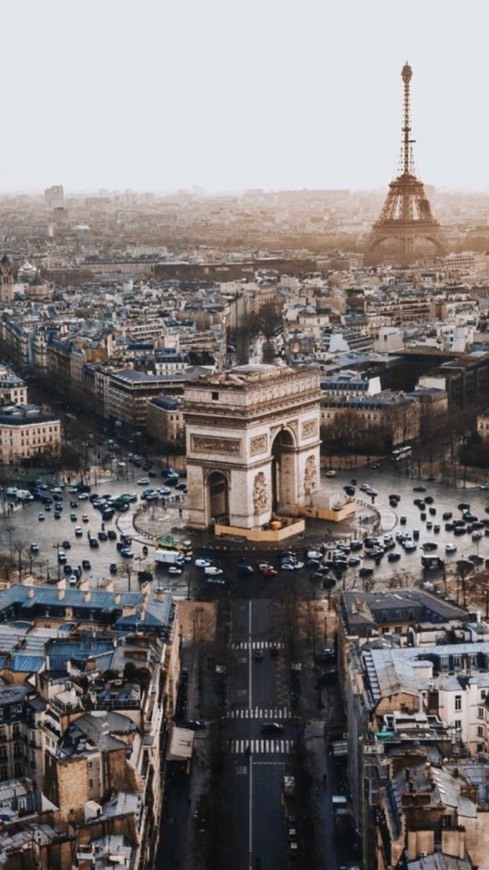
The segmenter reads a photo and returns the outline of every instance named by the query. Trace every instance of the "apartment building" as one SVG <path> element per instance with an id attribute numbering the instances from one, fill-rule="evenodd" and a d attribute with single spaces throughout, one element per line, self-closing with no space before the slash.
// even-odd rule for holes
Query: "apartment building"
<path id="1" fill-rule="evenodd" d="M 61 447 L 61 421 L 53 415 L 42 413 L 37 406 L 29 404 L 22 404 L 4 409 L 0 416 L 0 461 L 4 464 L 11 464 L 40 455 L 47 454 L 54 456 L 58 455 Z"/>
<path id="2" fill-rule="evenodd" d="M 332 428 L 348 424 L 349 428 L 367 435 L 371 432 L 382 432 L 392 445 L 402 444 L 407 441 L 415 440 L 419 435 L 420 427 L 420 405 L 416 399 L 403 393 L 395 393 L 385 391 L 373 396 L 327 397 L 321 399 L 321 426 Z"/>
<path id="3" fill-rule="evenodd" d="M 185 436 L 185 430 L 182 403 L 182 399 L 167 397 L 157 397 L 149 400 L 147 408 L 147 430 L 149 435 L 159 441 L 168 442 L 182 441 Z"/>

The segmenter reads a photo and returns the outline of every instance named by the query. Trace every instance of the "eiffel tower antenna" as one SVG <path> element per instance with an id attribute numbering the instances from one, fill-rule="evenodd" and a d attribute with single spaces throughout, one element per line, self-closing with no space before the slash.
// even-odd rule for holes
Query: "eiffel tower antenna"
<path id="1" fill-rule="evenodd" d="M 412 76 L 412 69 L 406 61 L 401 74 L 404 83 L 403 114 L 403 126 L 402 131 L 403 135 L 402 154 L 403 175 L 414 174 L 412 146 L 415 140 L 411 140 L 410 136 L 411 132 L 410 107 L 410 83 Z"/>
<path id="2" fill-rule="evenodd" d="M 397 248 L 397 261 L 402 264 L 409 264 L 415 259 L 414 246 L 416 238 L 422 238 L 432 243 L 440 255 L 446 254 L 447 246 L 439 224 L 432 215 L 430 204 L 425 193 L 423 183 L 416 177 L 414 169 L 413 146 L 415 140 L 411 138 L 411 104 L 410 85 L 413 73 L 410 65 L 406 62 L 401 72 L 403 83 L 403 116 L 400 175 L 389 186 L 389 191 L 379 218 L 374 224 L 365 244 L 364 264 L 375 264 L 382 260 L 377 250 L 385 241 L 394 240 Z"/>

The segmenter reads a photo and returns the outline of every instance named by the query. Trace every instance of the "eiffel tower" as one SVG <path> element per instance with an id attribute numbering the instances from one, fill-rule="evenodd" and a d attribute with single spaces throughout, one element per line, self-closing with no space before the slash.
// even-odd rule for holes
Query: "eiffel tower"
<path id="1" fill-rule="evenodd" d="M 364 264 L 374 264 L 382 259 L 376 249 L 384 242 L 394 239 L 397 244 L 397 261 L 404 266 L 415 260 L 414 249 L 415 239 L 422 238 L 432 243 L 440 255 L 447 254 L 447 246 L 439 224 L 432 215 L 430 203 L 425 193 L 423 183 L 414 175 L 413 144 L 415 140 L 411 139 L 410 98 L 410 83 L 412 76 L 412 69 L 406 61 L 401 73 L 404 87 L 402 141 L 400 167 L 401 174 L 389 184 L 389 190 L 379 218 L 374 224 L 365 244 Z"/>

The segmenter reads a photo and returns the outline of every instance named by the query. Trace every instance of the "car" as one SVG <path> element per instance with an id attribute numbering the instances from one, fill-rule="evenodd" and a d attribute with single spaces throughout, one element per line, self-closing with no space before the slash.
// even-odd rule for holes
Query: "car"
<path id="1" fill-rule="evenodd" d="M 452 512 L 448 511 L 449 512 L 445 512 L 442 514 L 442 518 L 444 521 L 453 519 L 452 518 Z"/>
<path id="2" fill-rule="evenodd" d="M 458 504 L 458 509 L 461 511 L 470 511 L 470 505 L 471 504 L 462 502 Z"/>
<path id="3" fill-rule="evenodd" d="M 183 572 L 182 568 L 176 565 L 170 565 L 168 569 L 169 574 L 172 575 L 181 575 Z"/>
<path id="4" fill-rule="evenodd" d="M 484 483 L 479 486 L 479 489 L 482 491 L 489 490 L 489 483 Z"/>
<path id="5" fill-rule="evenodd" d="M 117 574 L 118 568 L 117 563 L 113 562 L 109 564 L 109 572 L 114 575 L 115 574 Z"/>
<path id="6" fill-rule="evenodd" d="M 85 570 L 91 570 L 91 564 L 90 560 L 86 559 L 83 559 L 82 562 L 82 568 Z"/>
<path id="7" fill-rule="evenodd" d="M 137 485 L 142 486 L 147 486 L 149 483 L 149 479 L 146 477 L 142 477 L 144 478 L 140 478 L 137 482 Z"/>
<path id="8" fill-rule="evenodd" d="M 415 551 L 417 548 L 416 544 L 413 540 L 409 539 L 403 542 L 403 546 L 406 552 L 411 552 Z"/>
<path id="9" fill-rule="evenodd" d="M 185 724 L 185 728 L 196 731 L 197 730 L 203 730 L 207 727 L 205 722 L 201 720 L 188 720 Z"/>
<path id="10" fill-rule="evenodd" d="M 354 486 L 347 484 L 343 486 L 343 490 L 345 491 L 346 495 L 353 496 L 355 495 L 356 490 Z"/>
<path id="11" fill-rule="evenodd" d="M 424 500 L 426 504 L 430 505 L 433 504 L 434 500 L 433 496 L 427 495 Z"/>
<path id="12" fill-rule="evenodd" d="M 73 586 L 77 585 L 78 581 L 78 576 L 75 574 L 71 574 L 68 578 L 68 580 L 69 584 Z"/>
<path id="13" fill-rule="evenodd" d="M 395 500 L 399 501 L 401 499 L 401 495 L 399 494 L 391 493 L 393 494 L 389 494 L 389 499 Z"/>
<path id="14" fill-rule="evenodd" d="M 445 553 L 448 554 L 452 554 L 456 552 L 457 548 L 456 544 L 450 542 L 445 545 Z"/>
<path id="15" fill-rule="evenodd" d="M 30 551 L 33 553 L 38 553 L 39 551 L 39 544 L 34 542 L 33 541 L 30 545 Z"/>
<path id="16" fill-rule="evenodd" d="M 107 533 L 108 539 L 111 540 L 117 540 L 117 534 L 113 529 L 109 529 Z"/>
<path id="17" fill-rule="evenodd" d="M 89 522 L 89 518 L 88 515 L 84 514 L 83 514 L 81 519 L 83 523 L 87 523 Z"/>
<path id="18" fill-rule="evenodd" d="M 248 564 L 240 563 L 239 563 L 237 567 L 238 573 L 242 575 L 248 575 L 246 576 L 252 575 L 254 574 L 254 570 L 252 566 Z"/>
<path id="19" fill-rule="evenodd" d="M 74 530 L 74 532 L 76 537 L 80 537 L 83 535 L 83 531 L 81 527 L 80 526 L 76 526 Z"/>
<path id="20" fill-rule="evenodd" d="M 57 559 L 60 564 L 64 564 L 67 560 L 66 554 L 65 554 L 63 550 L 58 550 Z"/>
<path id="21" fill-rule="evenodd" d="M 259 573 L 264 577 L 273 577 L 277 576 L 279 572 L 278 571 L 277 569 L 270 565 L 266 565 L 259 569 Z"/>
<path id="22" fill-rule="evenodd" d="M 474 564 L 478 565 L 483 564 L 484 560 L 480 555 L 476 554 L 472 554 L 468 556 L 468 560 Z"/>
<path id="23" fill-rule="evenodd" d="M 215 565 L 204 566 L 204 572 L 207 577 L 218 577 L 223 575 L 223 570 Z"/>
<path id="24" fill-rule="evenodd" d="M 280 734 L 284 732 L 284 727 L 281 723 L 275 722 L 268 722 L 262 724 L 261 729 L 262 734 Z"/>
<path id="25" fill-rule="evenodd" d="M 361 567 L 359 570 L 359 576 L 362 578 L 367 578 L 372 576 L 374 572 L 374 568 L 365 567 Z"/>
<path id="26" fill-rule="evenodd" d="M 134 554 L 132 550 L 130 548 L 126 547 L 122 547 L 120 551 L 120 553 L 121 557 L 131 559 L 129 558 L 133 558 Z"/>
<path id="27" fill-rule="evenodd" d="M 334 469 L 330 469 L 326 472 L 325 476 L 328 478 L 332 478 L 336 477 L 336 472 Z"/>
<path id="28" fill-rule="evenodd" d="M 206 576 L 206 582 L 212 584 L 220 585 L 224 585 L 225 584 L 225 580 L 221 577 L 212 576 L 208 576 L 207 578 Z"/>
<path id="29" fill-rule="evenodd" d="M 107 541 L 108 539 L 108 533 L 103 530 L 102 530 L 98 532 L 98 540 L 101 541 Z"/>
<path id="30" fill-rule="evenodd" d="M 70 501 L 70 508 L 74 508 L 73 509 L 78 507 L 78 502 L 76 501 Z"/>
<path id="31" fill-rule="evenodd" d="M 305 564 L 304 562 L 297 560 L 291 561 L 289 559 L 282 561 L 281 566 L 282 570 L 292 570 L 296 571 L 304 568 Z"/>
<path id="32" fill-rule="evenodd" d="M 71 544 L 69 540 L 63 540 L 62 545 L 62 546 L 64 550 L 68 550 L 71 549 Z"/>
<path id="33" fill-rule="evenodd" d="M 149 470 L 148 473 L 148 477 L 151 478 L 156 478 L 157 475 L 155 471 Z"/>
<path id="34" fill-rule="evenodd" d="M 348 566 L 350 567 L 354 567 L 358 566 L 361 562 L 360 558 L 356 557 L 350 557 L 348 560 Z"/>
<path id="35" fill-rule="evenodd" d="M 361 484 L 359 488 L 361 492 L 366 492 L 369 488 L 367 484 Z"/>
<path id="36" fill-rule="evenodd" d="M 306 553 L 306 558 L 309 559 L 317 560 L 321 560 L 323 555 L 320 550 L 308 549 Z"/>
<path id="37" fill-rule="evenodd" d="M 421 545 L 422 549 L 426 552 L 433 551 L 438 549 L 438 545 L 437 543 L 428 541 L 429 542 L 426 542 Z"/>
<path id="38" fill-rule="evenodd" d="M 90 537 L 89 540 L 89 544 L 90 548 L 95 549 L 99 547 L 99 542 L 96 538 Z"/>
<path id="39" fill-rule="evenodd" d="M 158 491 L 159 495 L 163 497 L 172 495 L 172 491 L 171 488 L 167 487 L 161 487 Z"/>
<path id="40" fill-rule="evenodd" d="M 42 513 L 38 513 L 38 520 L 40 521 L 44 521 L 45 519 L 45 514 L 41 512 Z"/>
<path id="41" fill-rule="evenodd" d="M 413 486 L 413 491 L 416 492 L 426 493 L 426 487 L 423 485 L 421 484 L 414 487 Z"/>
<path id="42" fill-rule="evenodd" d="M 260 662 L 263 660 L 264 656 L 263 650 L 259 649 L 261 650 L 256 650 L 253 652 L 253 656 L 254 660 Z"/>
<path id="43" fill-rule="evenodd" d="M 401 554 L 396 551 L 392 551 L 388 553 L 387 560 L 392 563 L 400 560 Z"/>
<path id="44" fill-rule="evenodd" d="M 270 655 L 273 657 L 277 657 L 279 654 L 279 647 L 277 643 L 273 642 L 270 647 Z"/>
<path id="45" fill-rule="evenodd" d="M 187 493 L 187 486 L 185 483 L 181 482 L 180 482 L 175 485 L 175 490 Z"/>
<path id="46" fill-rule="evenodd" d="M 196 568 L 209 568 L 213 565 L 211 560 L 207 558 L 199 557 L 200 558 L 196 558 L 194 563 Z"/>
<path id="47" fill-rule="evenodd" d="M 79 493 L 78 500 L 81 501 L 88 500 L 89 496 L 88 493 L 84 492 L 80 492 L 82 493 Z"/>
<path id="48" fill-rule="evenodd" d="M 380 464 L 379 462 L 375 462 L 371 464 L 369 466 L 371 470 L 377 470 L 380 468 Z"/>

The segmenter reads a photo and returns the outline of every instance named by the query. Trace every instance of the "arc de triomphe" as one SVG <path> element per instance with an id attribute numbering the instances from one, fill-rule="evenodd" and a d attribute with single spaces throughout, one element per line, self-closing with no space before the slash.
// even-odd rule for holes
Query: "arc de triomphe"
<path id="1" fill-rule="evenodd" d="M 273 514 L 293 513 L 295 506 L 310 505 L 319 487 L 320 466 L 319 461 L 320 394 L 318 374 L 310 369 L 291 369 L 284 366 L 262 365 L 244 365 L 220 374 L 210 374 L 186 385 L 184 401 L 187 446 L 188 526 L 201 530 L 215 523 L 246 529 L 258 528 L 270 522 Z"/>

